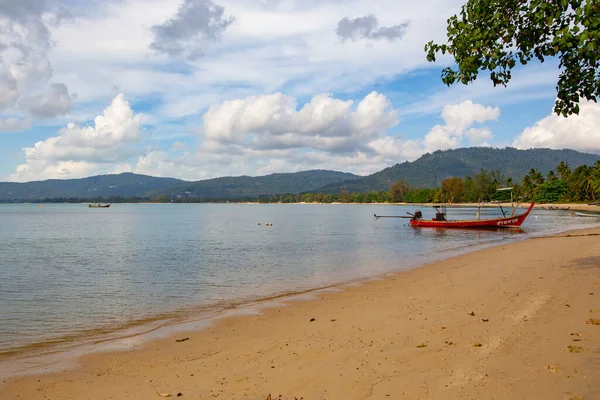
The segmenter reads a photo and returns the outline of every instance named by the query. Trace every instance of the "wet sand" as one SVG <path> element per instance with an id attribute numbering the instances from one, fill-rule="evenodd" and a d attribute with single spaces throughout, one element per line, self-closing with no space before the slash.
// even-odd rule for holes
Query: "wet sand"
<path id="1" fill-rule="evenodd" d="M 94 354 L 83 357 L 78 368 L 58 373 L 7 379 L 0 388 L 0 399 L 159 399 L 157 392 L 189 399 L 266 399 L 268 394 L 276 399 L 600 399 L 600 324 L 600 282 L 600 232 L 599 228 L 492 247 L 357 285 L 341 287 L 342 291 L 317 294 L 316 299 L 305 301 L 285 301 L 285 306 L 265 310 L 261 315 L 221 319 L 209 328 L 147 343 L 141 348 L 122 352 Z"/>

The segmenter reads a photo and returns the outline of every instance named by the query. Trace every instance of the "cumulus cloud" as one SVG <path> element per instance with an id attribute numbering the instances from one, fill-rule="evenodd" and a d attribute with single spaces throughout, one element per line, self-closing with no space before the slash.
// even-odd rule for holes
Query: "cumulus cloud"
<path id="1" fill-rule="evenodd" d="M 580 111 L 579 115 L 572 115 L 566 118 L 552 113 L 532 126 L 525 129 L 513 143 L 515 147 L 523 149 L 532 148 L 550 148 L 557 149 L 568 148 L 583 151 L 600 152 L 600 104 L 590 101 L 582 101 L 580 104 Z"/>
<path id="2" fill-rule="evenodd" d="M 363 174 L 373 173 L 398 162 L 415 159 L 426 152 L 460 146 L 465 138 L 472 144 L 482 145 L 493 137 L 488 127 L 472 127 L 476 123 L 482 123 L 499 118 L 499 109 L 485 106 L 468 101 L 459 104 L 446 106 L 441 115 L 445 123 L 434 127 L 423 139 L 407 140 L 390 134 L 390 130 L 398 125 L 397 110 L 392 109 L 388 98 L 374 91 L 359 102 L 337 99 L 325 94 L 315 96 L 306 104 L 300 106 L 295 98 L 278 93 L 227 101 L 213 106 L 203 115 L 202 143 L 195 152 L 181 152 L 174 146 L 168 151 L 152 151 L 140 157 L 133 170 L 139 173 L 177 177 L 185 179 L 202 179 L 228 175 L 251 175 L 298 171 L 318 168 L 340 170 Z"/>
<path id="3" fill-rule="evenodd" d="M 50 86 L 44 94 L 36 96 L 31 94 L 44 87 L 52 76 L 53 72 L 48 56 L 48 52 L 51 46 L 51 37 L 48 23 L 59 24 L 65 17 L 64 10 L 51 8 L 45 0 L 22 0 L 20 1 L 3 1 L 0 7 L 0 70 L 0 111 L 16 106 L 20 98 L 25 97 L 25 103 L 31 104 L 32 116 L 36 117 L 38 111 L 49 116 L 64 112 L 70 107 L 64 107 L 66 98 L 62 96 L 56 97 L 58 87 L 66 90 L 66 86 L 60 83 Z M 41 102 L 46 101 L 43 105 L 34 106 L 35 101 Z M 50 104 L 56 100 L 59 104 Z M 48 110 L 54 110 L 50 115 Z"/>
<path id="4" fill-rule="evenodd" d="M 52 178 L 81 177 L 98 167 L 98 164 L 118 162 L 131 157 L 133 154 L 127 145 L 140 139 L 142 135 L 140 129 L 142 115 L 134 113 L 122 94 L 118 94 L 103 113 L 95 118 L 93 125 L 83 126 L 71 123 L 59 131 L 58 135 L 36 143 L 33 147 L 25 148 L 26 163 L 18 166 L 15 173 L 9 178 L 14 181 L 22 181 Z"/>
<path id="5" fill-rule="evenodd" d="M 189 59 L 197 59 L 203 55 L 203 48 L 206 42 L 219 39 L 228 26 L 234 22 L 234 17 L 226 17 L 224 7 L 216 4 L 210 0 L 185 0 L 175 15 L 163 24 L 152 26 L 152 32 L 155 38 L 150 45 L 151 50 L 171 56 L 183 56 Z"/>
<path id="6" fill-rule="evenodd" d="M 203 118 L 205 139 L 222 143 L 243 143 L 253 149 L 262 150 L 289 148 L 309 148 L 331 152 L 347 153 L 357 151 L 368 151 L 367 143 L 397 124 L 398 120 L 396 111 L 390 109 L 389 99 L 375 91 L 367 96 L 355 107 L 352 100 L 345 101 L 333 98 L 327 94 L 316 95 L 298 111 L 296 99 L 279 93 L 229 101 L 210 107 Z"/>
<path id="7" fill-rule="evenodd" d="M 43 94 L 27 97 L 20 101 L 20 105 L 28 110 L 32 116 L 40 118 L 46 118 L 64 114 L 70 110 L 74 96 L 69 94 L 67 86 L 61 83 L 55 83 L 48 86 Z"/>
<path id="8" fill-rule="evenodd" d="M 213 105 L 203 116 L 202 142 L 195 152 L 185 151 L 182 155 L 183 146 L 173 146 L 170 151 L 152 151 L 140 157 L 134 169 L 136 172 L 164 176 L 174 176 L 186 179 L 200 179 L 218 176 L 247 174 L 252 175 L 279 172 L 292 172 L 317 168 L 345 170 L 363 174 L 370 173 L 403 159 L 415 156 L 414 144 L 389 136 L 388 131 L 398 124 L 397 111 L 391 108 L 388 98 L 374 91 L 359 101 L 337 99 L 328 94 L 315 95 L 307 104 L 299 105 L 295 98 L 278 93 L 250 97 L 228 101 Z"/>
<path id="9" fill-rule="evenodd" d="M 426 151 L 444 150 L 458 147 L 462 142 L 463 136 L 467 136 L 470 145 L 483 145 L 494 136 L 488 128 L 472 128 L 468 130 L 474 123 L 482 123 L 499 119 L 500 111 L 498 107 L 493 108 L 474 103 L 469 99 L 458 104 L 452 105 L 446 105 L 442 111 L 441 116 L 444 121 L 444 125 L 435 125 L 425 137 L 423 141 L 423 144 Z"/>
<path id="10" fill-rule="evenodd" d="M 370 14 L 365 16 L 350 19 L 346 17 L 340 20 L 335 33 L 344 41 L 351 40 L 355 41 L 361 39 L 381 40 L 382 39 L 392 41 L 401 39 L 405 34 L 410 22 L 405 22 L 401 24 L 387 27 L 379 27 L 378 21 L 375 15 Z"/>

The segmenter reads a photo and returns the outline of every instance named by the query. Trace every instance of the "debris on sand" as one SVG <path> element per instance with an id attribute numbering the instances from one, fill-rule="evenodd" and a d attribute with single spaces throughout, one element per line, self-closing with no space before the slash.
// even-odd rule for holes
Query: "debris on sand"
<path id="1" fill-rule="evenodd" d="M 156 394 L 161 397 L 171 397 L 173 396 L 169 393 L 161 393 L 158 391 L 156 391 Z"/>
<path id="2" fill-rule="evenodd" d="M 579 346 L 576 346 L 570 345 L 566 348 L 572 353 L 579 353 L 583 352 L 583 347 Z"/>
<path id="3" fill-rule="evenodd" d="M 187 336 L 186 338 L 178 339 L 176 339 L 176 342 L 183 342 L 189 340 L 190 340 Z"/>
<path id="4" fill-rule="evenodd" d="M 427 345 L 424 343 L 422 343 L 416 346 L 418 348 L 425 348 Z"/>
<path id="5" fill-rule="evenodd" d="M 473 343 L 473 345 L 471 346 L 476 347 L 482 347 L 482 344 L 480 343 Z"/>
<path id="6" fill-rule="evenodd" d="M 560 367 L 556 366 L 548 365 L 547 367 L 548 371 L 555 373 L 559 372 L 561 369 Z"/>
<path id="7" fill-rule="evenodd" d="M 475 314 L 476 313 L 472 312 L 468 315 L 473 316 L 475 316 Z"/>
<path id="8" fill-rule="evenodd" d="M 587 322 L 586 320 L 586 324 L 596 325 L 600 325 L 600 319 L 598 319 L 590 318 Z"/>

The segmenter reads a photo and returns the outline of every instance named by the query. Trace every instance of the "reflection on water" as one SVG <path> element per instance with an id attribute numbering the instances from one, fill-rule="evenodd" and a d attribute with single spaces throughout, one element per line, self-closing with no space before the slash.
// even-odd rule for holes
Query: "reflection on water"
<path id="1" fill-rule="evenodd" d="M 123 327 L 165 319 L 171 320 L 198 313 L 210 313 L 234 303 L 402 270 L 454 253 L 498 242 L 565 230 L 597 223 L 556 211 L 534 210 L 521 230 L 483 231 L 410 228 L 407 220 L 374 220 L 373 214 L 404 215 L 416 207 L 352 205 L 114 205 L 109 209 L 90 209 L 84 205 L 50 205 L 41 208 L 37 205 L 0 205 L 0 355 L 24 347 L 89 336 Z M 475 209 L 460 208 L 447 210 L 452 219 L 474 218 Z M 481 218 L 497 216 L 500 211 L 483 209 Z M 434 211 L 421 207 L 425 218 L 431 218 Z"/>

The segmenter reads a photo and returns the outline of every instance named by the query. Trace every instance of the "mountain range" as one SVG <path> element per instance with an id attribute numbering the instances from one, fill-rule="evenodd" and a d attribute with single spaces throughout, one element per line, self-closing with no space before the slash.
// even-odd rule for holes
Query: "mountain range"
<path id="1" fill-rule="evenodd" d="M 349 192 L 360 192 L 388 190 L 392 184 L 400 180 L 412 187 L 431 188 L 439 186 L 443 179 L 451 176 L 463 178 L 467 176 L 473 176 L 483 170 L 499 170 L 506 176 L 511 178 L 518 183 L 532 167 L 545 175 L 563 160 L 573 168 L 584 164 L 591 165 L 600 159 L 600 155 L 583 153 L 567 149 L 560 150 L 542 149 L 520 150 L 508 147 L 503 149 L 484 147 L 474 147 L 441 151 L 426 154 L 412 162 L 406 162 L 392 166 L 371 175 L 337 184 L 329 185 L 321 189 L 325 193 L 335 193 L 345 190 Z"/>
<path id="2" fill-rule="evenodd" d="M 591 165 L 600 159 L 600 155 L 583 153 L 572 150 L 531 149 L 525 150 L 477 147 L 440 151 L 426 154 L 414 161 L 397 164 L 368 176 L 358 176 L 350 173 L 322 170 L 315 170 L 293 173 L 279 173 L 257 177 L 246 176 L 217 178 L 192 182 L 171 178 L 162 178 L 130 173 L 95 176 L 81 179 L 51 180 L 24 183 L 0 182 L 0 202 L 34 201 L 48 199 L 65 199 L 72 198 L 91 199 L 123 197 L 136 197 L 148 199 L 158 195 L 169 198 L 232 199 L 251 199 L 263 195 L 312 192 L 337 193 L 342 191 L 359 192 L 388 190 L 394 182 L 401 180 L 413 187 L 437 187 L 444 178 L 451 176 L 459 177 L 474 176 L 482 169 L 497 170 L 519 182 L 532 167 L 544 174 L 555 168 L 558 163 L 565 161 L 573 168 L 583 164 Z"/>

